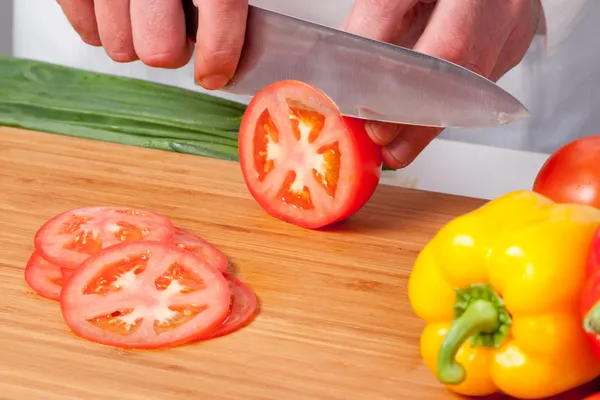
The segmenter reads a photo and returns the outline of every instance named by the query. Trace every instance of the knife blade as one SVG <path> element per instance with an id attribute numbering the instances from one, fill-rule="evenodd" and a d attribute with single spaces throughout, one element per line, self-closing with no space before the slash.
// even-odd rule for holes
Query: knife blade
<path id="1" fill-rule="evenodd" d="M 491 81 L 459 65 L 406 48 L 370 39 L 273 11 L 249 5 L 246 33 L 240 60 L 234 76 L 222 90 L 237 95 L 252 96 L 269 84 L 287 79 L 303 81 L 321 90 L 337 105 L 343 115 L 372 120 L 405 124 L 446 128 L 453 127 L 490 127 L 520 121 L 529 117 L 529 112 L 520 101 Z M 191 0 L 184 0 L 188 36 L 195 37 L 198 22 L 196 9 Z"/>

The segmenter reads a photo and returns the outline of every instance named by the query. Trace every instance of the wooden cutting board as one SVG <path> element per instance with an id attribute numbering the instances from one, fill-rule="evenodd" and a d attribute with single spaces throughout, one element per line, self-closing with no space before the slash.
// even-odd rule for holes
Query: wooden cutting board
<path id="1" fill-rule="evenodd" d="M 272 219 L 261 210 L 248 193 L 236 163 L 5 128 L 0 128 L 0 391 L 0 399 L 21 400 L 172 400 L 187 399 L 226 400 L 309 400 L 450 399 L 459 398 L 442 387 L 420 360 L 418 342 L 423 323 L 414 316 L 407 298 L 407 279 L 418 252 L 445 222 L 482 204 L 479 200 L 380 185 L 372 200 L 353 218 L 324 232 L 309 231 Z M 257 293 L 262 308 L 253 323 L 240 331 L 219 339 L 162 351 L 122 351 L 87 342 L 71 334 L 62 320 L 58 304 L 35 295 L 22 279 L 25 264 L 33 249 L 32 237 L 41 224 L 54 215 L 72 208 L 101 204 L 143 207 L 165 214 L 178 225 L 199 234 L 222 250 L 236 267 L 237 275 Z M 582 399 L 582 391 L 568 398 Z"/>

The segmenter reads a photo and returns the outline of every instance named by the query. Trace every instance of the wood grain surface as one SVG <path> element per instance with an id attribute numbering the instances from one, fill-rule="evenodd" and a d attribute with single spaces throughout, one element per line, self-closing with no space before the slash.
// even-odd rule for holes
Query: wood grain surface
<path id="1" fill-rule="evenodd" d="M 459 399 L 440 385 L 420 360 L 418 342 L 423 323 L 414 316 L 407 298 L 407 280 L 417 253 L 445 222 L 482 204 L 479 200 L 380 185 L 372 200 L 353 218 L 325 231 L 309 231 L 276 220 L 265 214 L 249 196 L 236 163 L 5 128 L 0 130 L 0 399 L 21 400 L 162 400 L 197 399 L 302 400 Z M 40 225 L 55 214 L 73 208 L 100 204 L 143 207 L 165 214 L 178 225 L 197 233 L 221 249 L 235 266 L 237 276 L 258 294 L 261 311 L 251 325 L 227 337 L 162 351 L 123 351 L 87 342 L 73 335 L 63 323 L 58 304 L 40 297 L 28 288 L 23 278 L 24 266 L 33 249 L 32 237 Z M 580 399 L 599 385 L 595 384 L 562 398 Z"/>

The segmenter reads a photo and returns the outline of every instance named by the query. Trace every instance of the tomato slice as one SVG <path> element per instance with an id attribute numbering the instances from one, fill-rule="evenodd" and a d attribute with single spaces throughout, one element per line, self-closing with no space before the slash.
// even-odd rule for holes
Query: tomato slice
<path id="1" fill-rule="evenodd" d="M 255 95 L 245 111 L 239 133 L 239 153 L 241 169 L 249 191 L 262 208 L 272 216 L 305 228 L 318 228 L 347 218 L 356 212 L 370 199 L 380 180 L 382 161 L 381 148 L 373 143 L 367 135 L 363 120 L 343 117 L 337 107 L 320 91 L 302 82 L 286 80 L 269 85 Z"/>
<path id="2" fill-rule="evenodd" d="M 76 209 L 59 214 L 44 224 L 36 233 L 34 241 L 36 249 L 43 257 L 51 262 L 64 268 L 75 269 L 90 256 L 96 254 L 102 249 L 123 242 L 145 240 L 167 241 L 172 237 L 174 230 L 173 224 L 164 216 L 150 211 L 124 207 L 109 207 L 97 206 Z"/>
<path id="3" fill-rule="evenodd" d="M 91 341 L 115 347 L 144 349 L 170 347 L 190 341 L 219 326 L 226 319 L 230 304 L 230 292 L 228 284 L 223 275 L 194 253 L 180 248 L 168 242 L 146 241 L 136 241 L 119 244 L 106 248 L 87 259 L 65 284 L 61 296 L 61 309 L 66 323 L 75 334 Z"/>
<path id="4" fill-rule="evenodd" d="M 68 281 L 73 274 L 74 274 L 76 270 L 67 268 L 61 268 L 61 270 L 60 271 L 64 282 Z"/>
<path id="5" fill-rule="evenodd" d="M 61 268 L 54 265 L 43 258 L 36 252 L 34 252 L 29 259 L 24 272 L 26 282 L 36 293 L 45 298 L 52 300 L 59 301 L 61 290 L 62 290 L 63 280 L 61 273 Z"/>
<path id="6" fill-rule="evenodd" d="M 228 274 L 224 274 L 229 286 L 231 294 L 231 301 L 230 310 L 227 319 L 218 327 L 214 330 L 207 333 L 196 339 L 198 340 L 206 340 L 226 335 L 235 331 L 247 325 L 253 319 L 257 306 L 257 299 L 253 291 L 236 278 Z"/>
<path id="7" fill-rule="evenodd" d="M 219 250 L 215 246 L 186 230 L 178 227 L 176 227 L 170 242 L 180 247 L 196 253 L 221 272 L 225 271 L 229 263 L 227 257 Z"/>

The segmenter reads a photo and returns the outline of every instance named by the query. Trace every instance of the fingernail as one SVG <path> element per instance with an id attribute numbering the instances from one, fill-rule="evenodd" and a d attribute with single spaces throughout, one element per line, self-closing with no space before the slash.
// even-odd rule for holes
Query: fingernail
<path id="1" fill-rule="evenodd" d="M 208 90 L 215 90 L 220 89 L 228 83 L 229 79 L 228 77 L 221 75 L 209 75 L 202 78 L 198 81 L 200 85 L 204 88 Z"/>

